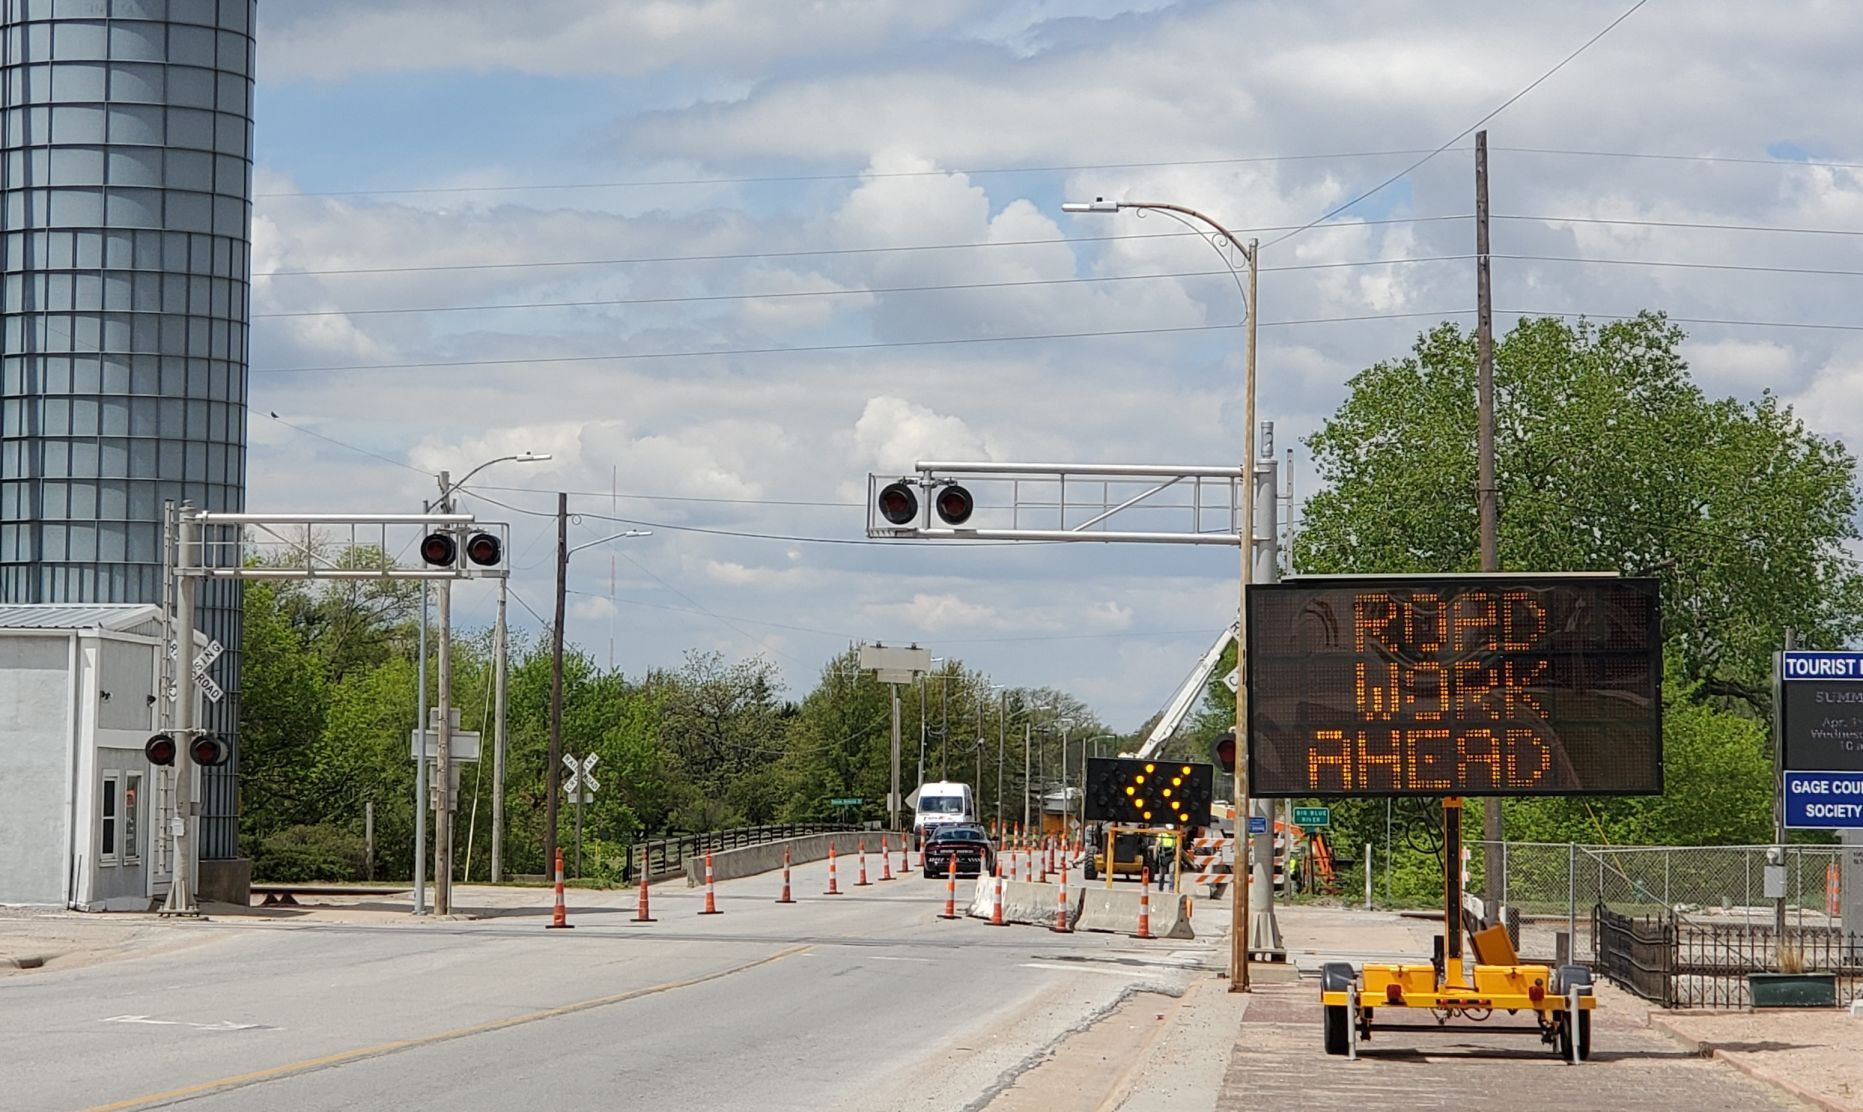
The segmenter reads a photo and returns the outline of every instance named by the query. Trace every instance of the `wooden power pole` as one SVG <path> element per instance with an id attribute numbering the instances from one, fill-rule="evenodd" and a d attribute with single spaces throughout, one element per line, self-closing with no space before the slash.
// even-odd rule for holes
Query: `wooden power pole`
<path id="1" fill-rule="evenodd" d="M 1494 434 L 1495 430 L 1491 271 L 1490 262 L 1490 212 L 1488 182 L 1487 133 L 1485 129 L 1476 133 L 1475 161 L 1476 179 L 1476 239 L 1478 299 L 1477 336 L 1478 377 L 1477 388 L 1478 422 L 1478 511 L 1480 566 L 1482 572 L 1498 572 L 1498 512 Z M 1503 831 L 1500 797 L 1490 796 L 1483 800 L 1482 838 L 1486 842 L 1483 875 L 1484 906 L 1495 916 L 1501 890 L 1498 862 Z M 1459 861 L 1449 861 L 1445 868 L 1460 869 Z"/>
<path id="2" fill-rule="evenodd" d="M 552 670 L 549 742 L 546 769 L 546 827 L 543 868 L 547 874 L 553 867 L 558 843 L 558 788 L 562 755 L 564 632 L 568 552 L 567 537 L 568 517 L 566 492 L 559 492 L 557 514 L 556 580 L 552 634 Z"/>

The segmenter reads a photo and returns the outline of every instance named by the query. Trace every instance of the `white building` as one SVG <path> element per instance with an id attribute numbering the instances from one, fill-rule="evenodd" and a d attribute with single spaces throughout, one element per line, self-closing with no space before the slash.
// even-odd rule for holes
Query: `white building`
<path id="1" fill-rule="evenodd" d="M 153 605 L 15 605 L 0 605 L 0 769 L 0 904 L 60 906 L 86 910 L 145 910 L 166 894 L 172 873 L 172 843 L 161 835 L 162 817 L 172 810 L 174 768 L 152 767 L 143 755 L 146 742 L 157 729 L 157 697 L 164 629 L 161 609 Z"/>

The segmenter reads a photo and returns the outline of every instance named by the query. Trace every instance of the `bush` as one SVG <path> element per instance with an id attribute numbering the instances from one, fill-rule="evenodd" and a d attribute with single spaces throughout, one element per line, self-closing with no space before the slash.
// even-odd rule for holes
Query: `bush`
<path id="1" fill-rule="evenodd" d="M 253 864 L 255 880 L 295 883 L 329 880 L 360 880 L 365 876 L 367 851 L 365 839 L 342 826 L 321 824 L 293 826 L 261 839 Z"/>

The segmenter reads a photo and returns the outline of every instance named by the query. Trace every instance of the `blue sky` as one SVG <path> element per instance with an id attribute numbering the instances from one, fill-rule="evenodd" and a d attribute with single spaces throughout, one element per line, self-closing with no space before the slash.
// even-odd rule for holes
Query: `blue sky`
<path id="1" fill-rule="evenodd" d="M 555 453 L 553 463 L 488 471 L 483 514 L 513 519 L 519 598 L 544 611 L 553 491 L 571 489 L 574 507 L 631 518 L 776 537 L 861 538 L 866 475 L 934 457 L 1234 464 L 1241 448 L 1239 335 L 1233 330 L 789 354 L 598 357 L 1218 325 L 1238 319 L 1237 297 L 1208 248 L 1158 218 L 1062 216 L 1061 200 L 1095 195 L 1191 203 L 1244 230 L 1301 225 L 1380 181 L 1493 109 L 1618 15 L 1622 4 L 1256 2 L 896 0 L 452 3 L 437 0 L 262 4 L 251 476 L 254 507 L 392 509 L 418 504 L 436 471 L 523 449 Z M 1649 266 L 1653 262 L 1863 271 L 1863 236 L 1714 232 L 1677 223 L 1863 229 L 1863 179 L 1842 162 L 1863 160 L 1850 107 L 1863 89 L 1842 45 L 1863 38 L 1863 12 L 1808 1 L 1775 6 L 1653 3 L 1489 124 L 1496 214 L 1494 264 L 1500 327 L 1518 310 L 1610 315 L 1651 307 L 1702 320 L 1855 323 L 1855 278 Z M 1011 684 L 1066 687 L 1124 730 L 1156 709 L 1234 609 L 1233 552 L 1163 548 L 900 549 L 661 530 L 615 557 L 585 552 L 574 568 L 569 636 L 631 672 L 675 663 L 688 648 L 770 657 L 799 693 L 850 639 L 917 640 Z M 1354 371 L 1402 352 L 1435 319 L 1473 309 L 1472 226 L 1472 204 L 1466 140 L 1325 226 L 1287 238 L 1263 230 L 1261 414 L 1291 448 L 1337 405 Z M 1782 393 L 1822 432 L 1848 437 L 1863 419 L 1863 358 L 1847 331 L 1691 324 L 1696 377 L 1714 393 Z M 496 361 L 474 368 L 278 372 L 456 360 Z M 491 600 L 461 593 L 463 620 L 485 620 Z M 549 301 L 608 304 L 484 310 Z M 613 530 L 591 519 L 576 540 Z"/>

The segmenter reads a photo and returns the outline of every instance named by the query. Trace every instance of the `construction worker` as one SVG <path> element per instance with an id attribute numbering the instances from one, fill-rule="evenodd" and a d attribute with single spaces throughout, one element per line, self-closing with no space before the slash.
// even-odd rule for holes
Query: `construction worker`
<path id="1" fill-rule="evenodd" d="M 1158 867 L 1156 873 L 1157 887 L 1161 892 L 1167 888 L 1167 879 L 1173 872 L 1176 859 L 1177 840 L 1174 832 L 1167 830 L 1158 834 L 1156 839 Z"/>

